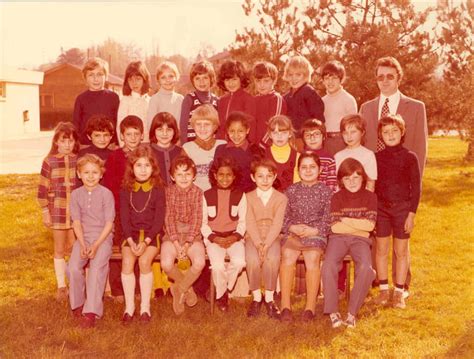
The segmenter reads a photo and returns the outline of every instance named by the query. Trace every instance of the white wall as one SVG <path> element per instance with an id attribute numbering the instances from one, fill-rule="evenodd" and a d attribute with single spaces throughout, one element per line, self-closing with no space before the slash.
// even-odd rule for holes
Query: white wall
<path id="1" fill-rule="evenodd" d="M 0 139 L 7 139 L 17 137 L 21 137 L 22 135 L 40 132 L 40 116 L 39 111 L 40 107 L 39 100 L 39 86 L 36 84 L 30 84 L 6 82 L 6 98 L 0 98 Z M 23 117 L 23 113 L 26 109 L 29 113 L 29 121 L 24 122 Z"/>

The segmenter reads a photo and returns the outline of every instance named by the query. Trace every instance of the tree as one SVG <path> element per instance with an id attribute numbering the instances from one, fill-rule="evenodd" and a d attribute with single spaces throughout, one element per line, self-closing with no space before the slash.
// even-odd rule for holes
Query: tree
<path id="1" fill-rule="evenodd" d="M 61 46 L 61 53 L 58 57 L 56 61 L 58 63 L 64 64 L 66 63 L 78 66 L 82 66 L 85 62 L 86 58 L 85 52 L 78 48 L 73 48 L 69 49 L 65 52 Z"/>

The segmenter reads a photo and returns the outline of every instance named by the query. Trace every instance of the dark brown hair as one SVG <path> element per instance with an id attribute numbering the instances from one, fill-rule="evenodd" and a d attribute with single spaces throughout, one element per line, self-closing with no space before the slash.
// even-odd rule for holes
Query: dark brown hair
<path id="1" fill-rule="evenodd" d="M 56 126 L 54 132 L 54 136 L 53 136 L 51 148 L 48 155 L 53 155 L 58 154 L 58 148 L 57 141 L 64 137 L 67 138 L 73 138 L 75 142 L 72 153 L 75 154 L 79 153 L 80 146 L 78 134 L 74 126 L 71 122 L 59 122 Z"/>
<path id="2" fill-rule="evenodd" d="M 300 132 L 303 138 L 306 131 L 318 130 L 322 133 L 324 141 L 326 138 L 327 133 L 325 125 L 323 122 L 317 119 L 307 119 L 302 125 Z"/>
<path id="3" fill-rule="evenodd" d="M 315 153 L 311 151 L 307 151 L 300 154 L 300 155 L 297 162 L 297 167 L 299 171 L 299 168 L 303 159 L 308 158 L 309 158 L 313 159 L 316 164 L 317 164 L 318 168 L 322 168 L 321 167 L 320 157 Z"/>
<path id="4" fill-rule="evenodd" d="M 333 75 L 337 76 L 340 80 L 342 83 L 345 78 L 346 72 L 345 74 L 345 69 L 342 63 L 338 61 L 334 60 L 326 63 L 323 67 L 321 71 L 321 75 L 323 79 L 327 76 L 329 75 Z"/>
<path id="5" fill-rule="evenodd" d="M 164 125 L 167 125 L 168 127 L 173 129 L 174 133 L 173 137 L 171 141 L 172 144 L 176 144 L 179 139 L 179 131 L 178 126 L 176 120 L 172 114 L 168 112 L 160 112 L 154 116 L 153 120 L 151 124 L 149 135 L 150 141 L 152 143 L 157 143 L 156 133 L 156 129 L 160 128 Z"/>
<path id="6" fill-rule="evenodd" d="M 348 126 L 354 126 L 359 130 L 365 135 L 366 129 L 366 125 L 365 121 L 361 115 L 357 114 L 351 114 L 343 117 L 340 123 L 340 131 L 341 133 L 345 131 Z"/>
<path id="7" fill-rule="evenodd" d="M 248 74 L 243 64 L 239 61 L 232 60 L 228 60 L 222 64 L 219 71 L 218 78 L 218 87 L 225 91 L 228 91 L 225 85 L 225 80 L 235 77 L 239 77 L 241 84 L 241 88 L 245 88 L 249 85 L 250 81 Z"/>
<path id="8" fill-rule="evenodd" d="M 144 127 L 143 122 L 139 117 L 133 115 L 129 115 L 124 118 L 120 123 L 120 133 L 123 134 L 127 128 L 133 128 L 139 130 L 143 135 L 144 131 Z"/>
<path id="9" fill-rule="evenodd" d="M 363 166 L 360 162 L 353 158 L 348 158 L 343 161 L 339 167 L 337 174 L 337 178 L 338 182 L 340 188 L 345 188 L 342 179 L 347 176 L 351 176 L 353 173 L 357 173 L 363 177 L 363 180 L 361 188 L 365 188 L 367 183 L 368 177 L 365 170 Z"/>
<path id="10" fill-rule="evenodd" d="M 249 126 L 250 120 L 251 122 L 250 116 L 243 112 L 239 111 L 232 111 L 227 118 L 225 125 L 226 131 L 229 129 L 232 124 L 236 122 L 239 122 L 247 129 L 251 128 Z"/>
<path id="11" fill-rule="evenodd" d="M 124 81 L 122 93 L 126 96 L 130 96 L 132 91 L 128 82 L 129 78 L 133 76 L 140 76 L 143 80 L 143 84 L 140 90 L 141 95 L 148 93 L 150 86 L 150 74 L 145 64 L 141 61 L 137 61 L 135 62 L 131 62 L 126 68 Z"/>
<path id="12" fill-rule="evenodd" d="M 109 133 L 112 137 L 114 133 L 114 128 L 113 124 L 110 119 L 106 116 L 102 114 L 93 114 L 88 120 L 86 124 L 86 134 L 90 137 L 94 131 L 105 132 L 109 132 Z"/>
<path id="13" fill-rule="evenodd" d="M 133 169 L 135 163 L 141 158 L 147 158 L 150 163 L 152 167 L 152 173 L 150 179 L 151 184 L 156 187 L 163 187 L 163 181 L 160 174 L 160 170 L 154 153 L 152 149 L 147 145 L 141 144 L 132 152 L 128 155 L 127 160 L 125 172 L 122 183 L 122 187 L 130 191 L 131 191 L 136 180 Z"/>
<path id="14" fill-rule="evenodd" d="M 253 76 L 255 79 L 259 79 L 267 77 L 270 77 L 272 80 L 276 80 L 278 77 L 278 71 L 275 65 L 269 62 L 263 61 L 262 62 L 258 62 L 254 65 L 253 70 Z"/>
<path id="15" fill-rule="evenodd" d="M 229 156 L 221 156 L 216 159 L 212 162 L 211 167 L 209 171 L 209 179 L 212 187 L 217 187 L 217 181 L 215 177 L 220 167 L 229 167 L 232 171 L 235 177 L 233 182 L 230 188 L 234 188 L 235 184 L 239 182 L 240 176 L 240 169 L 236 162 L 234 158 Z"/>
<path id="16" fill-rule="evenodd" d="M 253 174 L 254 176 L 258 167 L 262 167 L 266 168 L 271 172 L 276 175 L 277 173 L 277 166 L 274 161 L 271 160 L 266 158 L 259 158 L 251 162 L 251 167 L 250 167 L 252 176 Z"/>
<path id="17" fill-rule="evenodd" d="M 378 68 L 381 67 L 390 67 L 395 69 L 397 73 L 398 77 L 397 81 L 401 81 L 403 77 L 403 70 L 398 60 L 393 57 L 382 57 L 377 60 L 376 65 L 375 73 L 377 77 Z"/>
<path id="18" fill-rule="evenodd" d="M 197 169 L 195 164 L 192 159 L 185 155 L 179 155 L 172 160 L 170 167 L 170 175 L 174 178 L 174 174 L 178 167 L 185 167 L 185 171 L 191 169 L 195 177 L 197 173 Z"/>
<path id="19" fill-rule="evenodd" d="M 406 129 L 405 122 L 400 114 L 390 114 L 388 115 L 383 117 L 379 120 L 378 125 L 378 132 L 379 136 L 381 136 L 383 127 L 387 125 L 393 125 L 397 126 L 400 130 L 402 134 L 402 143 L 406 132 Z"/>
<path id="20" fill-rule="evenodd" d="M 215 85 L 216 81 L 216 74 L 213 65 L 209 62 L 205 60 L 193 64 L 190 71 L 190 80 L 194 87 L 194 77 L 198 75 L 207 74 L 209 75 L 210 81 L 210 85 L 211 87 Z"/>

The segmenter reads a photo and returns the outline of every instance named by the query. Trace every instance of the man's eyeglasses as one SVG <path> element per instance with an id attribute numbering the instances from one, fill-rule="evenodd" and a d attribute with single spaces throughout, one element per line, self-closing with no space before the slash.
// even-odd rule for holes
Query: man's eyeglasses
<path id="1" fill-rule="evenodd" d="M 392 74 L 389 74 L 385 75 L 378 75 L 376 78 L 377 81 L 380 82 L 384 81 L 386 79 L 391 81 L 395 79 L 396 77 L 396 76 Z"/>

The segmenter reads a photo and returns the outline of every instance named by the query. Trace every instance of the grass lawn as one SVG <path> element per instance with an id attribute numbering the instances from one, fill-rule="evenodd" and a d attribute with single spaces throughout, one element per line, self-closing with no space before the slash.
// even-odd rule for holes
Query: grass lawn
<path id="1" fill-rule="evenodd" d="M 210 317 L 208 303 L 201 302 L 178 318 L 172 312 L 171 298 L 161 298 L 152 302 L 153 321 L 148 325 L 133 324 L 125 328 L 119 322 L 123 309 L 122 305 L 106 301 L 105 315 L 94 330 L 80 330 L 71 317 L 68 304 L 55 302 L 55 282 L 52 257 L 53 250 L 51 233 L 41 225 L 41 214 L 35 199 L 38 175 L 0 176 L 0 358 L 61 357 L 141 358 L 156 357 L 291 357 L 393 357 L 414 358 L 423 357 L 474 358 L 474 258 L 473 254 L 474 166 L 461 163 L 467 145 L 457 139 L 432 138 L 429 143 L 429 158 L 423 184 L 423 196 L 416 220 L 416 228 L 411 240 L 413 283 L 406 310 L 379 308 L 367 303 L 362 309 L 356 328 L 332 330 L 327 317 L 322 315 L 322 301 L 318 302 L 318 312 L 315 321 L 306 325 L 298 319 L 289 324 L 272 321 L 263 316 L 254 320 L 247 319 L 245 314 L 249 301 L 242 303 L 233 300 L 228 314 L 217 312 Z M 294 299 L 296 319 L 303 306 L 302 300 Z M 340 307 L 344 313 L 346 304 L 343 300 Z"/>

